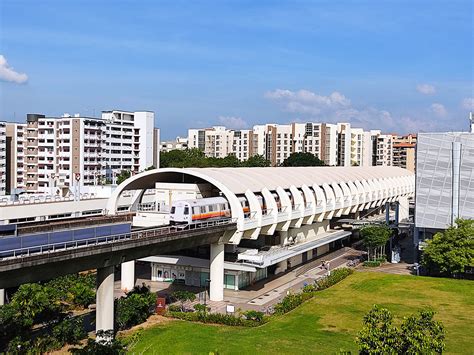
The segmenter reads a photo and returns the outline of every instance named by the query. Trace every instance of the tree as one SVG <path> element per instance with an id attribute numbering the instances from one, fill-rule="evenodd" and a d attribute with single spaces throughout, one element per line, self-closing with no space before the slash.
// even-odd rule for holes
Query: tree
<path id="1" fill-rule="evenodd" d="M 392 232 L 388 226 L 384 225 L 371 225 L 365 227 L 360 230 L 360 234 L 363 239 L 363 243 L 368 251 L 369 261 L 372 254 L 374 261 L 377 257 L 381 257 L 383 254 L 385 245 L 391 236 Z"/>
<path id="2" fill-rule="evenodd" d="M 128 170 L 122 170 L 118 176 L 116 177 L 116 181 L 117 185 L 121 185 L 120 184 L 131 176 L 131 172 Z"/>
<path id="3" fill-rule="evenodd" d="M 440 354 L 444 349 L 445 330 L 442 323 L 433 319 L 435 313 L 430 310 L 423 310 L 414 315 L 405 318 L 399 328 L 393 325 L 393 317 L 391 312 L 387 309 L 374 305 L 372 309 L 364 316 L 363 322 L 363 326 L 356 339 L 359 346 L 359 354 L 431 354 L 436 353 Z"/>
<path id="4" fill-rule="evenodd" d="M 246 160 L 247 161 L 242 162 L 242 166 L 245 167 L 267 167 L 271 166 L 271 162 L 268 160 L 262 155 L 255 155 Z"/>
<path id="5" fill-rule="evenodd" d="M 421 310 L 417 315 L 412 315 L 404 320 L 401 326 L 400 333 L 400 340 L 399 353 L 406 354 L 423 354 L 436 353 L 441 354 L 445 347 L 444 338 L 445 340 L 445 330 L 442 323 L 433 319 L 435 313 L 431 310 Z"/>
<path id="6" fill-rule="evenodd" d="M 458 219 L 455 226 L 449 227 L 446 231 L 438 233 L 430 240 L 426 241 L 426 246 L 423 251 L 422 259 L 422 263 L 427 269 L 429 273 L 433 275 L 454 276 L 465 271 L 465 267 L 474 265 L 474 220 L 470 220 Z"/>
<path id="7" fill-rule="evenodd" d="M 323 166 L 325 165 L 323 161 L 322 161 L 316 156 L 310 153 L 306 152 L 307 153 L 303 153 L 297 152 L 299 153 L 293 153 L 287 158 L 283 161 L 282 166 L 286 167 L 309 166 Z"/>
<path id="8" fill-rule="evenodd" d="M 398 335 L 398 330 L 393 324 L 393 317 L 390 311 L 375 304 L 372 309 L 363 317 L 363 327 L 359 333 L 356 342 L 359 344 L 360 354 L 394 354 L 397 347 Z"/>
<path id="9" fill-rule="evenodd" d="M 172 298 L 180 302 L 181 304 L 181 310 L 184 311 L 184 303 L 187 301 L 193 302 L 196 298 L 195 294 L 191 292 L 187 291 L 176 291 L 171 294 Z"/>

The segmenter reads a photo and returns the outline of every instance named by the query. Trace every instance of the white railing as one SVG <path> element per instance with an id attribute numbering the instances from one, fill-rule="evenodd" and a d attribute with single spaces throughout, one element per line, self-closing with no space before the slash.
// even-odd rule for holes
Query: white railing
<path id="1" fill-rule="evenodd" d="M 213 227 L 233 224 L 236 221 L 230 218 L 197 223 L 195 224 L 167 226 L 115 235 L 105 236 L 98 236 L 90 238 L 63 242 L 15 249 L 10 250 L 0 251 L 0 261 L 19 258 L 49 254 L 62 251 L 98 245 L 104 245 L 129 240 L 139 240 L 177 234 L 185 234 L 184 232 L 192 230 L 201 230 Z"/>

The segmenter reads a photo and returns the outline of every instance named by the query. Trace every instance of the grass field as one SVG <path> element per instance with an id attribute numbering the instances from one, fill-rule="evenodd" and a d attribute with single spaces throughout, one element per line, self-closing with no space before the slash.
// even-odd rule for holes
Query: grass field
<path id="1" fill-rule="evenodd" d="M 268 323 L 258 328 L 239 328 L 224 326 L 197 324 L 181 321 L 173 321 L 144 330 L 131 350 L 134 354 L 149 353 L 163 354 L 178 353 L 207 354 L 212 351 L 222 354 L 296 354 L 311 353 L 328 354 L 335 353 L 342 349 L 358 353 L 354 339 L 361 326 L 362 316 L 375 304 L 379 304 L 390 309 L 398 318 L 413 313 L 425 306 L 433 308 L 437 313 L 436 318 L 444 323 L 447 331 L 447 346 L 446 353 L 474 354 L 474 282 L 459 280 L 393 275 L 369 272 L 357 272 L 336 286 L 321 292 L 314 298 L 286 315 L 273 319 Z"/>

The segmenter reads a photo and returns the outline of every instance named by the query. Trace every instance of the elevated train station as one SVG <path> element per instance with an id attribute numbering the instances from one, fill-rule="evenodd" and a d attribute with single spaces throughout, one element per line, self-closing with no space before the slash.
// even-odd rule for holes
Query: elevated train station
<path id="1" fill-rule="evenodd" d="M 415 179 L 413 173 L 401 168 L 389 167 L 280 167 L 276 168 L 198 168 L 182 169 L 172 168 L 147 171 L 129 178 L 116 189 L 107 203 L 106 213 L 112 216 L 120 213 L 118 203 L 122 194 L 134 189 L 136 198 L 131 208 L 136 214 L 134 225 L 156 226 L 169 223 L 171 207 L 179 201 L 199 200 L 219 197 L 225 199 L 229 210 L 227 216 L 236 222 L 235 230 L 222 236 L 219 242 L 211 244 L 208 254 L 203 253 L 208 262 L 203 264 L 196 250 L 196 258 L 173 256 L 173 263 L 167 265 L 168 256 L 158 256 L 144 259 L 152 264 L 152 280 L 161 280 L 172 277 L 188 285 L 203 286 L 203 282 L 209 281 L 210 300 L 223 301 L 224 288 L 238 289 L 273 274 L 281 273 L 292 267 L 324 254 L 350 236 L 351 232 L 331 228 L 339 218 L 357 219 L 373 211 L 383 209 L 388 204 L 395 204 L 399 221 L 408 219 L 408 200 L 414 195 Z M 129 289 L 134 285 L 134 262 L 122 263 L 122 288 Z M 141 197 L 150 189 L 156 192 L 155 203 L 144 202 Z M 204 213 L 211 216 L 218 207 L 208 206 L 197 212 L 191 209 L 188 213 Z"/>

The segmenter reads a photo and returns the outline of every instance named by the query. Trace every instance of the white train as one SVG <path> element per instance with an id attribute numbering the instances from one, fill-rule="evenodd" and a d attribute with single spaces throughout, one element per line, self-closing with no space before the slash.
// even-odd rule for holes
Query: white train
<path id="1" fill-rule="evenodd" d="M 210 198 L 206 198 L 190 200 L 185 200 L 173 202 L 170 211 L 170 224 L 191 224 L 206 220 L 226 217 L 230 217 L 231 213 L 228 201 L 222 197 L 214 197 Z"/>
<path id="2" fill-rule="evenodd" d="M 191 224 L 206 220 L 220 218 L 227 218 L 231 217 L 231 211 L 229 203 L 225 197 L 211 197 L 198 199 L 177 201 L 173 202 L 170 211 L 170 224 Z M 242 208 L 242 210 L 247 218 L 250 211 L 249 203 L 246 198 L 242 196 L 238 198 Z M 262 196 L 257 196 L 257 199 L 263 212 L 266 210 L 265 202 Z M 273 193 L 278 209 L 281 205 L 280 200 L 277 194 Z M 288 192 L 289 197 L 293 200 L 291 194 Z"/>

